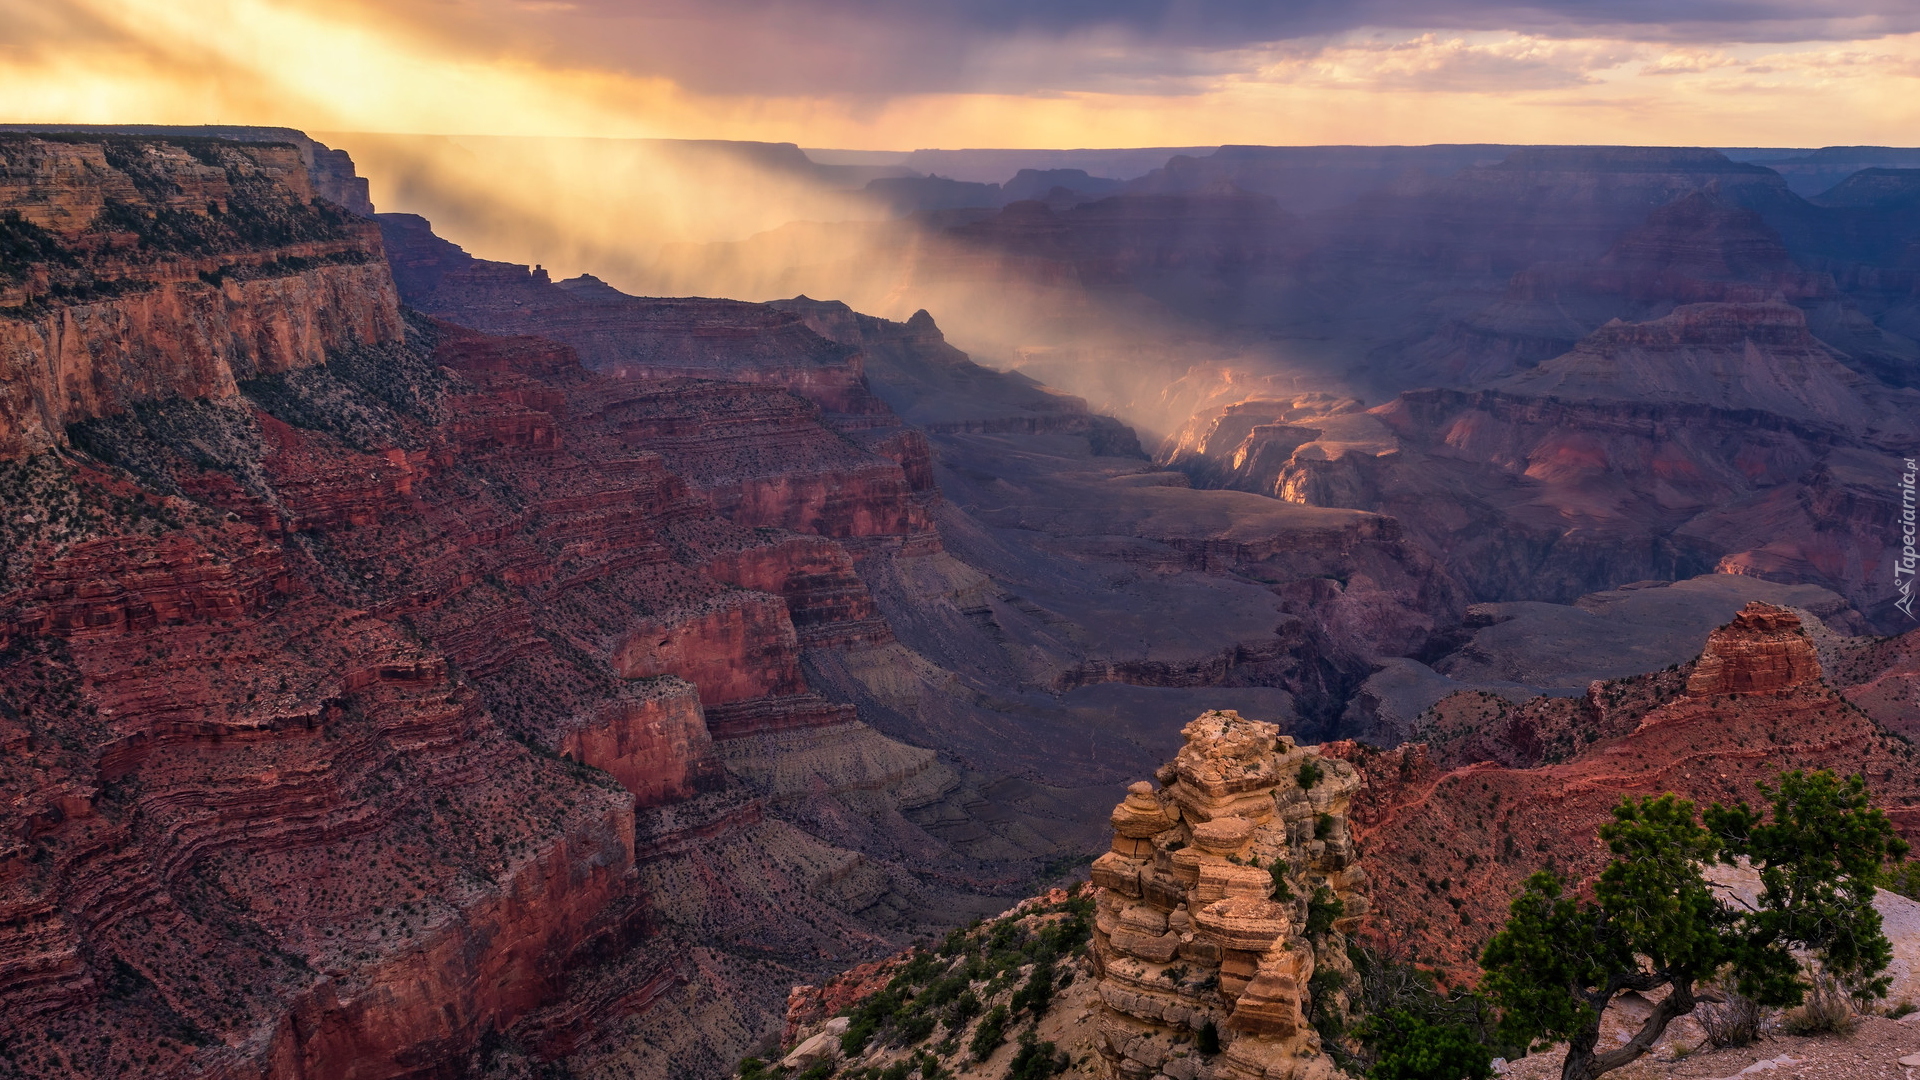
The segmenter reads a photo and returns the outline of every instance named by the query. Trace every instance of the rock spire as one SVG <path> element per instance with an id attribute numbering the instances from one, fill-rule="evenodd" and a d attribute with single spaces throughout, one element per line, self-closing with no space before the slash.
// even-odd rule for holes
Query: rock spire
<path id="1" fill-rule="evenodd" d="M 1093 882 L 1098 888 L 1094 946 L 1100 998 L 1098 1047 L 1113 1080 L 1315 1080 L 1337 1074 L 1313 1021 L 1346 1017 L 1353 970 L 1346 956 L 1344 934 L 1368 908 L 1368 882 L 1350 837 L 1347 805 L 1360 780 L 1353 767 L 1279 735 L 1277 726 L 1244 719 L 1232 711 L 1210 711 L 1184 727 L 1185 747 L 1156 774 L 1161 786 L 1137 782 L 1113 813 L 1113 849 L 1093 863 Z"/>

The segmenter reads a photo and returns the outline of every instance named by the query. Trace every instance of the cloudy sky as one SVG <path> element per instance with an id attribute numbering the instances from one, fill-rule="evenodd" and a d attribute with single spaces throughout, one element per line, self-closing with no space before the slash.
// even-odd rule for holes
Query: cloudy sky
<path id="1" fill-rule="evenodd" d="M 1254 143 L 1598 142 L 1789 146 L 1920 141 L 1920 3 L 1909 0 L 1284 0 L 277 0 L 0 0 L 0 121 L 266 123 L 339 131 L 748 138 L 847 148 L 1183 145 Z"/>

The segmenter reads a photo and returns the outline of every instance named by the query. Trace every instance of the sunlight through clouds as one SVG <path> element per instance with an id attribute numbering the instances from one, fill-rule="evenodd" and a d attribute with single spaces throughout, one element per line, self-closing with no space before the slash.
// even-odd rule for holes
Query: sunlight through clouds
<path id="1" fill-rule="evenodd" d="M 757 139 L 850 147 L 1152 145 L 1339 142 L 1542 141 L 1804 145 L 1907 141 L 1920 111 L 1920 35 L 1767 43 L 1488 30 L 1354 28 L 1329 35 L 1244 43 L 1148 44 L 1119 25 L 1089 20 L 1055 32 L 1019 27 L 956 53 L 948 89 L 928 89 L 900 74 L 912 59 L 884 55 L 895 31 L 875 23 L 853 37 L 834 38 L 844 19 L 813 36 L 791 34 L 789 51 L 808 72 L 824 64 L 871 68 L 861 90 L 773 92 L 689 85 L 621 58 L 621 41 L 579 46 L 580 26 L 690 35 L 688 48 L 708 48 L 749 5 L 737 0 L 700 10 L 549 1 L 323 5 L 287 0 L 0 0 L 0 120 L 25 121 L 267 124 L 361 132 Z"/>

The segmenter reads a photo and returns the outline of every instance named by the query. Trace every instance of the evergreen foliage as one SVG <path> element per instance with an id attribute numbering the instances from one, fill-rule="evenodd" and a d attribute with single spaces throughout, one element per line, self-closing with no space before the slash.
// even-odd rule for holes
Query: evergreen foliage
<path id="1" fill-rule="evenodd" d="M 1355 1033 L 1376 1054 L 1376 1062 L 1366 1075 L 1372 1080 L 1484 1080 L 1492 1074 L 1493 1051 L 1478 1039 L 1467 1024 L 1456 1022 L 1433 1022 L 1405 1009 L 1397 1009 L 1368 1018 Z"/>
<path id="2" fill-rule="evenodd" d="M 1772 806 L 1767 817 L 1746 805 L 1709 807 L 1703 824 L 1692 803 L 1673 795 L 1623 800 L 1600 833 L 1613 856 L 1588 900 L 1568 896 L 1557 874 L 1535 873 L 1511 905 L 1510 920 L 1483 950 L 1484 990 L 1502 1011 L 1501 1037 L 1524 1046 L 1568 1040 L 1563 1080 L 1588 1080 L 1634 1061 L 1651 1049 L 1672 1019 L 1694 1010 L 1698 986 L 1715 980 L 1767 1007 L 1797 1006 L 1810 988 L 1794 950 L 1810 952 L 1827 976 L 1841 980 L 1862 998 L 1884 993 L 1891 950 L 1870 900 L 1885 862 L 1907 851 L 1883 813 L 1870 805 L 1864 781 L 1823 772 L 1783 774 L 1778 788 L 1761 787 Z M 1622 993 L 1664 990 L 1668 991 L 1627 1044 L 1604 1053 L 1596 1051 L 1602 1014 Z M 1702 870 L 1706 863 L 1749 859 L 1764 883 L 1757 910 L 1745 912 L 1723 903 Z"/>

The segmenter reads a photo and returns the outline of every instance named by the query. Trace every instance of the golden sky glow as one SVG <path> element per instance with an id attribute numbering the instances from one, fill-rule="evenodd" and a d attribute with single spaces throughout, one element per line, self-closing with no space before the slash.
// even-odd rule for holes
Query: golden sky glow
<path id="1" fill-rule="evenodd" d="M 272 0 L 0 0 L 0 119 L 17 122 L 253 123 L 321 130 L 756 139 L 855 148 L 1178 145 L 1254 143 L 1596 142 L 1795 146 L 1912 142 L 1920 114 L 1920 33 L 1802 42 L 1716 42 L 1694 33 L 1684 41 L 1528 34 L 1502 30 L 1357 30 L 1277 43 L 1195 46 L 1129 67 L 1141 44 L 1096 30 L 1003 36 L 969 54 L 946 88 L 868 86 L 846 91 L 699 89 L 572 38 L 540 32 L 542 19 L 576 16 L 577 4 L 477 4 L 446 0 L 370 5 Z M 797 42 L 795 65 L 828 64 L 836 47 L 855 65 L 887 40 Z M 1048 87 L 1035 82 L 1048 65 L 1099 73 Z"/>

